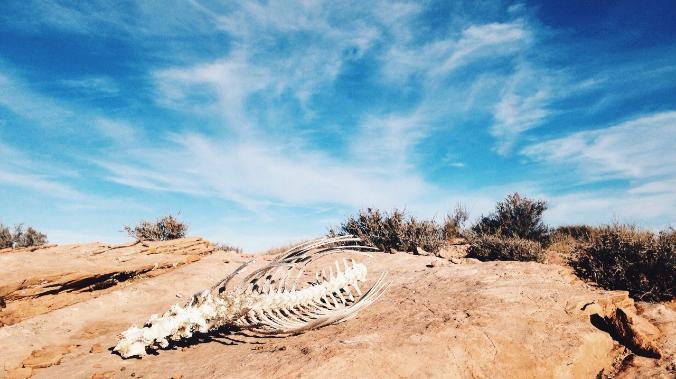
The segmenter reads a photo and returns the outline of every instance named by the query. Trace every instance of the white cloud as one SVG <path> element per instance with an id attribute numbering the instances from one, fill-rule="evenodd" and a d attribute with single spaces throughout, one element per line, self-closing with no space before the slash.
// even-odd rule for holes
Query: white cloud
<path id="1" fill-rule="evenodd" d="M 496 138 L 496 150 L 503 155 L 508 154 L 521 133 L 537 126 L 548 114 L 545 107 L 550 95 L 543 73 L 528 66 L 526 58 L 520 58 L 532 44 L 533 36 L 532 27 L 520 19 L 512 22 L 477 24 L 466 27 L 458 36 L 450 34 L 441 39 L 422 45 L 405 40 L 394 41 L 383 62 L 383 73 L 388 82 L 403 83 L 415 74 L 419 76 L 423 87 L 422 107 L 435 111 L 437 117 L 451 115 L 455 112 L 484 111 L 489 108 L 495 117 L 489 132 Z M 513 73 L 507 75 L 495 73 L 488 76 L 478 74 L 484 62 L 499 59 L 510 60 L 518 57 L 520 61 Z M 443 79 L 455 70 L 475 66 L 479 69 L 467 75 L 477 75 L 476 79 L 469 82 L 469 88 L 457 88 Z M 497 101 L 491 94 L 501 89 Z M 459 98 L 456 93 L 470 94 Z M 483 96 L 483 102 L 478 103 L 479 96 Z M 433 121 L 434 115 L 430 114 L 428 119 Z"/>
<path id="2" fill-rule="evenodd" d="M 427 80 L 435 81 L 457 68 L 474 63 L 478 60 L 501 57 L 517 53 L 527 47 L 530 39 L 530 32 L 521 21 L 511 23 L 493 23 L 472 25 L 464 29 L 459 36 L 450 35 L 422 46 L 406 39 L 396 40 L 392 42 L 384 61 L 384 72 L 388 80 L 401 81 L 416 73 L 422 73 Z"/>
<path id="3" fill-rule="evenodd" d="M 546 107 L 549 97 L 549 90 L 546 76 L 542 73 L 520 64 L 516 71 L 506 83 L 499 101 L 493 109 L 494 122 L 489 131 L 497 139 L 495 149 L 499 154 L 504 155 L 510 153 L 519 136 L 524 132 L 538 126 L 545 119 L 548 114 Z"/>
<path id="4" fill-rule="evenodd" d="M 222 115 L 230 127 L 246 131 L 250 123 L 244 107 L 247 97 L 256 92 L 262 90 L 270 85 L 271 78 L 266 70 L 251 66 L 246 63 L 246 57 L 242 54 L 238 54 L 232 58 L 213 63 L 203 64 L 188 68 L 175 68 L 156 72 L 155 77 L 159 91 L 161 104 L 172 107 L 185 108 L 189 110 Z"/>
<path id="5" fill-rule="evenodd" d="M 628 183 L 625 188 L 584 191 L 551 197 L 552 208 L 548 213 L 548 219 L 558 223 L 607 223 L 616 218 L 624 222 L 635 222 L 642 225 L 663 226 L 665 222 L 675 222 L 676 206 L 676 152 L 673 145 L 676 140 L 676 112 L 664 112 L 643 116 L 601 129 L 573 133 L 564 137 L 531 145 L 521 152 L 530 158 L 550 164 L 558 170 L 568 170 L 571 166 L 582 175 L 582 181 L 623 180 Z"/>
<path id="6" fill-rule="evenodd" d="M 521 151 L 528 157 L 548 163 L 574 165 L 588 180 L 596 180 L 617 178 L 624 179 L 637 179 L 655 177 L 676 177 L 676 150 L 673 145 L 676 140 L 676 111 L 646 115 L 609 127 L 596 130 L 577 132 L 564 137 L 531 145 Z"/>
<path id="7" fill-rule="evenodd" d="M 672 187 L 669 191 L 654 193 L 635 193 L 631 191 L 612 191 L 606 190 L 579 192 L 564 195 L 547 197 L 550 207 L 545 214 L 546 221 L 554 225 L 569 224 L 606 224 L 614 222 L 630 223 L 645 227 L 656 228 L 662 228 L 675 225 L 676 221 L 673 217 L 676 213 L 676 194 Z"/>
<path id="8" fill-rule="evenodd" d="M 94 122 L 94 125 L 100 134 L 110 139 L 114 143 L 120 144 L 127 143 L 133 143 L 137 137 L 137 133 L 133 127 L 125 122 L 110 119 L 102 117 L 98 117 Z"/>
<path id="9" fill-rule="evenodd" d="M 251 121 L 244 108 L 246 101 L 254 94 L 273 101 L 283 95 L 290 93 L 298 100 L 306 112 L 311 114 L 311 110 L 307 109 L 307 103 L 322 86 L 332 83 L 341 70 L 346 59 L 356 59 L 369 49 L 380 36 L 380 31 L 361 17 L 350 17 L 345 15 L 355 11 L 338 6 L 334 8 L 329 4 L 310 1 L 295 3 L 271 1 L 266 3 L 248 2 L 241 3 L 222 13 L 212 5 L 208 6 L 195 2 L 191 3 L 201 12 L 209 16 L 218 27 L 228 32 L 232 38 L 230 50 L 226 56 L 212 61 L 185 67 L 176 67 L 159 71 L 154 75 L 163 106 L 182 108 L 187 105 L 191 110 L 215 111 L 223 115 L 231 128 L 243 130 L 249 129 Z"/>
<path id="10" fill-rule="evenodd" d="M 290 146 L 277 146 L 260 141 L 247 141 L 239 142 L 209 139 L 197 134 L 173 135 L 171 143 L 161 148 L 127 151 L 118 155 L 130 158 L 119 161 L 99 161 L 100 165 L 111 172 L 110 179 L 119 183 L 141 188 L 161 189 L 198 195 L 223 197 L 246 207 L 256 209 L 262 205 L 284 203 L 299 206 L 314 206 L 322 204 L 342 204 L 354 206 L 370 205 L 393 206 L 399 202 L 418 199 L 430 189 L 419 176 L 401 172 L 383 172 L 380 168 L 361 164 L 357 161 L 349 163 L 334 160 L 321 153 Z"/>
<path id="11" fill-rule="evenodd" d="M 59 198 L 70 200 L 78 200 L 82 198 L 82 194 L 76 190 L 69 186 L 39 174 L 33 174 L 19 173 L 0 167 L 0 183 L 16 186 L 49 195 L 49 196 Z"/>
<path id="12" fill-rule="evenodd" d="M 60 82 L 62 85 L 88 95 L 114 95 L 119 93 L 119 88 L 116 82 L 111 77 L 103 77 L 89 76 L 84 78 L 63 80 Z"/>
<path id="13" fill-rule="evenodd" d="M 351 155 L 360 159 L 374 167 L 378 167 L 382 170 L 407 172 L 414 168 L 410 160 L 413 148 L 420 139 L 429 133 L 430 129 L 427 125 L 429 116 L 420 108 L 406 114 L 399 115 L 389 114 L 380 117 L 373 115 L 368 116 L 360 125 L 359 133 L 351 138 Z"/>
<path id="14" fill-rule="evenodd" d="M 19 77 L 11 78 L 0 73 L 0 107 L 4 107 L 12 112 L 45 128 L 51 128 L 52 132 L 71 133 L 78 130 L 82 132 L 80 136 L 89 136 L 92 130 L 98 134 L 116 143 L 129 143 L 138 137 L 138 132 L 130 125 L 122 121 L 110 119 L 79 105 L 60 100 L 51 96 L 45 96 L 30 87 L 29 82 Z M 99 91 L 105 95 L 112 95 L 117 88 L 114 82 L 101 78 L 88 78 L 81 81 L 62 81 L 61 85 L 80 88 L 88 92 Z"/>
<path id="15" fill-rule="evenodd" d="M 0 105 L 21 116 L 27 119 L 39 122 L 45 126 L 52 126 L 60 124 L 74 115 L 71 111 L 63 107 L 57 102 L 30 89 L 28 85 L 20 80 L 15 79 L 3 74 L 0 72 L 0 99 Z M 0 70 L 4 68 L 0 63 Z M 45 122 L 52 119 L 51 123 Z"/>
<path id="16" fill-rule="evenodd" d="M 73 201 L 82 200 L 85 196 L 74 188 L 62 182 L 57 178 L 71 175 L 68 169 L 64 172 L 59 168 L 53 164 L 40 162 L 27 156 L 19 151 L 11 147 L 0 142 L 0 183 L 10 186 L 15 186 L 48 195 L 49 196 Z"/>
<path id="17" fill-rule="evenodd" d="M 529 33 L 519 21 L 514 23 L 492 23 L 480 25 L 473 25 L 464 30 L 460 39 L 450 55 L 443 63 L 440 67 L 440 71 L 446 72 L 470 60 L 490 56 L 495 56 L 513 53 L 517 52 L 523 48 L 529 37 Z"/>
<path id="18" fill-rule="evenodd" d="M 667 179 L 654 181 L 649 181 L 643 184 L 630 188 L 628 191 L 629 194 L 636 194 L 640 195 L 647 194 L 655 194 L 674 193 L 676 188 L 676 177 L 671 179 Z"/>
<path id="19" fill-rule="evenodd" d="M 79 3 L 75 6 L 64 5 L 63 2 L 53 1 L 28 0 L 8 5 L 11 9 L 0 15 L 0 20 L 10 27 L 20 29 L 25 32 L 32 33 L 50 31 L 54 29 L 71 33 L 101 36 L 117 35 L 124 34 L 126 38 L 140 38 L 160 35 L 165 38 L 169 36 L 179 35 L 183 36 L 200 32 L 212 26 L 192 5 L 185 2 L 173 2 L 169 6 L 165 2 L 147 1 L 124 4 L 124 7 L 115 2 L 105 1 L 91 1 Z"/>
<path id="20" fill-rule="evenodd" d="M 414 18 L 422 9 L 414 4 L 382 2 L 355 10 L 310 1 L 298 4 L 272 1 L 264 3 L 243 3 L 224 13 L 212 5 L 193 4 L 233 37 L 232 47 L 226 57 L 201 64 L 165 69 L 154 74 L 161 104 L 178 109 L 221 114 L 233 136 L 226 144 L 224 138 L 216 136 L 211 142 L 199 135 L 182 135 L 180 144 L 174 137 L 174 146 L 135 157 L 131 161 L 99 162 L 111 172 L 113 181 L 142 188 L 166 189 L 195 194 L 216 194 L 250 207 L 258 207 L 266 201 L 300 204 L 332 203 L 349 205 L 410 204 L 436 190 L 415 172 L 415 153 L 418 143 L 435 130 L 433 124 L 462 106 L 453 102 L 463 100 L 463 95 L 440 85 L 439 78 L 457 68 L 483 59 L 516 55 L 528 45 L 531 32 L 523 21 L 469 25 L 460 32 L 421 47 L 413 38 L 417 32 Z M 401 78 L 415 72 L 424 74 L 424 92 L 418 105 L 411 110 L 388 112 L 375 111 L 363 114 L 356 132 L 346 137 L 347 153 L 345 157 L 332 157 L 310 149 L 288 148 L 285 141 L 259 140 L 270 126 L 257 123 L 246 102 L 254 96 L 272 101 L 282 94 L 291 93 L 304 107 L 313 95 L 333 82 L 348 60 L 358 58 L 378 42 L 392 46 L 382 64 L 388 80 L 398 83 Z M 159 165 L 170 150 L 175 159 L 170 164 L 175 173 Z M 228 153 L 217 152 L 218 140 L 227 146 Z M 293 38 L 308 33 L 314 37 L 298 42 Z M 458 168 L 464 166 L 459 157 L 448 165 Z M 305 146 L 303 137 L 289 136 L 294 141 Z M 284 43 L 284 52 L 278 52 L 274 46 Z M 395 189 L 384 192 L 378 188 Z M 312 109 L 303 108 L 310 115 Z"/>

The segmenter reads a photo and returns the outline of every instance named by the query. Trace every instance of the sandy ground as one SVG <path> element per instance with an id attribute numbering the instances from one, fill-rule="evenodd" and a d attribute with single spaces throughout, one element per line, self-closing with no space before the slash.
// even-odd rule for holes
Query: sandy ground
<path id="1" fill-rule="evenodd" d="M 74 303 L 0 327 L 0 377 L 73 378 L 109 377 L 186 378 L 224 377 L 337 377 L 556 378 L 592 378 L 599 374 L 622 377 L 642 376 L 674 377 L 673 333 L 676 329 L 673 304 L 639 305 L 638 310 L 625 292 L 600 291 L 579 281 L 562 266 L 512 262 L 478 262 L 460 258 L 445 259 L 404 254 L 379 254 L 366 261 L 372 278 L 387 270 L 393 285 L 383 297 L 352 320 L 291 337 L 258 339 L 240 335 L 211 335 L 137 359 L 122 359 L 110 351 L 120 332 L 133 324 L 140 325 L 153 313 L 160 313 L 198 290 L 209 287 L 250 257 L 231 252 L 209 251 L 195 260 L 162 270 L 156 275 L 141 275 L 100 291 L 94 290 Z M 635 316 L 634 325 L 646 325 L 643 342 L 660 350 L 661 358 L 646 358 L 635 354 L 591 322 L 594 316 L 613 316 L 619 308 Z M 0 275 L 0 287 L 11 282 Z M 181 256 L 181 248 L 176 248 L 169 255 Z M 62 259 L 62 266 L 78 265 Z M 112 260 L 118 252 L 109 252 Z M 6 309 L 13 306 L 11 298 Z"/>

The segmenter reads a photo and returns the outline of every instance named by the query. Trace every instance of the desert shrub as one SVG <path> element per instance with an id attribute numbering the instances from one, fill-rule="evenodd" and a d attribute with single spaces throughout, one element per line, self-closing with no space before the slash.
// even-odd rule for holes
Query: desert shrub
<path id="1" fill-rule="evenodd" d="M 181 238 L 185 237 L 188 226 L 170 214 L 152 222 L 145 220 L 142 221 L 134 227 L 124 226 L 124 231 L 126 231 L 130 237 L 143 241 L 163 241 Z"/>
<path id="2" fill-rule="evenodd" d="M 562 234 L 555 232 L 553 232 L 550 237 L 549 245 L 547 246 L 547 250 L 554 254 L 551 258 L 554 260 L 551 263 L 555 262 L 559 263 L 563 263 L 572 256 L 573 253 L 578 250 L 580 245 L 582 242 L 567 234 Z"/>
<path id="3" fill-rule="evenodd" d="M 14 235 L 13 238 L 15 243 L 15 247 L 23 247 L 38 246 L 43 245 L 47 243 L 47 236 L 40 232 L 29 226 L 24 230 L 22 224 L 20 224 L 15 227 Z"/>
<path id="4" fill-rule="evenodd" d="M 472 227 L 472 231 L 478 235 L 493 235 L 525 239 L 539 242 L 544 245 L 548 245 L 549 233 L 549 229 L 542 221 L 542 214 L 547 208 L 546 202 L 541 200 L 533 200 L 515 193 L 507 196 L 505 200 L 497 203 L 495 212 L 483 217 Z"/>
<path id="5" fill-rule="evenodd" d="M 584 241 L 589 242 L 599 233 L 599 229 L 600 228 L 588 225 L 579 224 L 577 225 L 565 225 L 557 227 L 552 233 L 552 239 L 568 236 L 578 241 Z"/>
<path id="6" fill-rule="evenodd" d="M 0 224 L 0 249 L 12 247 L 13 245 L 13 241 L 12 234 L 9 229 L 9 228 L 5 226 L 2 224 Z"/>
<path id="7" fill-rule="evenodd" d="M 485 235 L 475 235 L 470 238 L 470 243 L 467 256 L 471 258 L 475 258 L 484 261 L 498 260 L 509 261 L 528 261 L 543 262 L 545 259 L 545 253 L 540 243 L 538 242 L 516 237 L 508 237 L 487 234 Z"/>
<path id="8" fill-rule="evenodd" d="M 329 230 L 328 236 L 344 235 L 348 234 L 358 236 L 367 243 L 387 252 L 394 250 L 414 253 L 418 253 L 418 248 L 431 253 L 437 253 L 444 242 L 442 227 L 432 220 L 420 220 L 413 217 L 407 217 L 403 211 L 395 209 L 390 213 L 382 212 L 377 209 L 368 208 L 359 212 L 356 217 L 350 217 L 336 229 Z"/>
<path id="9" fill-rule="evenodd" d="M 41 233 L 30 226 L 24 229 L 24 225 L 22 224 L 15 225 L 13 233 L 8 227 L 6 227 L 0 223 L 0 248 L 8 248 L 12 247 L 16 248 L 36 246 L 40 246 L 45 244 L 48 242 L 46 234 Z"/>
<path id="10" fill-rule="evenodd" d="M 453 212 L 445 217 L 444 222 L 442 226 L 442 234 L 444 239 L 448 241 L 453 239 L 462 237 L 463 235 L 462 229 L 463 229 L 465 222 L 469 219 L 469 214 L 466 209 L 462 205 L 457 205 Z"/>
<path id="11" fill-rule="evenodd" d="M 599 227 L 581 224 L 576 225 L 568 225 L 560 226 L 551 231 L 549 238 L 549 244 L 547 248 L 552 254 L 550 257 L 552 262 L 564 264 L 569 261 L 574 254 L 586 243 L 588 243 L 599 233 Z"/>
<path id="12" fill-rule="evenodd" d="M 236 253 L 241 254 L 243 253 L 243 249 L 239 247 L 227 244 L 222 243 L 218 243 L 216 244 L 215 245 L 215 250 L 221 250 L 227 252 L 232 251 Z"/>
<path id="13" fill-rule="evenodd" d="M 599 228 L 598 233 L 575 254 L 569 262 L 579 277 L 595 282 L 604 288 L 614 290 L 627 290 L 632 296 L 642 300 L 652 301 L 669 300 L 674 298 L 676 291 L 676 231 L 670 228 L 656 235 L 649 231 L 641 230 L 633 226 L 615 224 Z"/>

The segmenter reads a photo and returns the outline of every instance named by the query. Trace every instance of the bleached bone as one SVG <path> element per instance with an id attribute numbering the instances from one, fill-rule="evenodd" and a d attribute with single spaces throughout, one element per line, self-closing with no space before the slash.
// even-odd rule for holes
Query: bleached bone
<path id="1" fill-rule="evenodd" d="M 193 295 L 183 307 L 176 304 L 160 316 L 152 315 L 143 328 L 132 327 L 123 332 L 114 350 L 123 357 L 142 356 L 150 350 L 167 347 L 169 342 L 190 338 L 196 332 L 205 333 L 220 327 L 230 327 L 250 331 L 256 334 L 294 334 L 354 318 L 358 312 L 378 299 L 390 284 L 385 281 L 386 273 L 382 273 L 371 287 L 363 294 L 358 282 L 366 282 L 367 267 L 351 258 L 349 262 L 343 258 L 343 271 L 338 260 L 328 266 L 328 277 L 325 268 L 310 276 L 316 278 L 303 287 L 299 282 L 309 263 L 330 255 L 347 254 L 371 256 L 368 252 L 378 249 L 362 245 L 361 239 L 350 236 L 343 236 L 333 238 L 324 238 L 306 242 L 290 249 L 262 268 L 255 270 L 228 290 L 228 285 L 250 262 L 243 264 L 224 279 L 211 288 Z"/>

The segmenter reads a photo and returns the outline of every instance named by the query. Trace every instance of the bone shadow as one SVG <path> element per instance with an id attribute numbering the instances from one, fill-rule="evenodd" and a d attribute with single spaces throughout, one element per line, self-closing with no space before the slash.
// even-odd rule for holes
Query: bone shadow
<path id="1" fill-rule="evenodd" d="M 217 343 L 228 346 L 244 344 L 259 345 L 265 345 L 266 342 L 260 341 L 267 339 L 280 339 L 286 336 L 262 334 L 257 334 L 250 331 L 228 326 L 223 326 L 206 333 L 195 332 L 192 337 L 181 339 L 177 341 L 173 341 L 169 340 L 169 345 L 163 348 L 158 346 L 146 350 L 147 354 L 156 356 L 160 354 L 160 351 L 171 350 L 176 350 L 180 348 L 186 348 L 207 343 Z M 112 354 L 120 356 L 124 359 L 141 359 L 143 357 L 135 356 L 124 358 L 120 353 L 113 350 L 115 346 L 107 348 Z"/>

